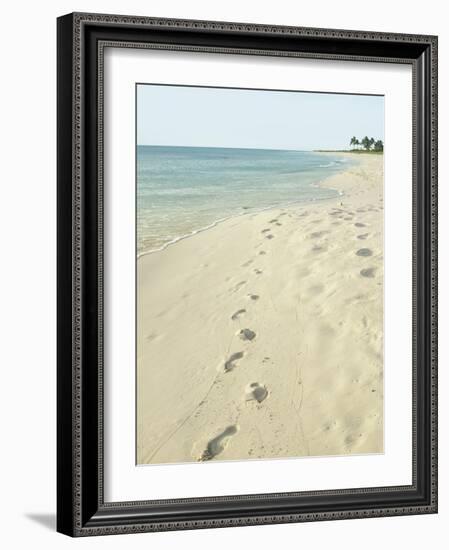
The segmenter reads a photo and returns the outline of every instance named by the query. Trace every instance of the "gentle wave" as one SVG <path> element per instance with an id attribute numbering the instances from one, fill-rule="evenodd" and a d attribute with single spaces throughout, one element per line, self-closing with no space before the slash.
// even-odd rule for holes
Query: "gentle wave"
<path id="1" fill-rule="evenodd" d="M 162 251 L 176 243 L 211 229 L 229 220 L 253 214 L 257 214 L 266 211 L 279 208 L 280 209 L 297 204 L 306 204 L 310 202 L 325 201 L 333 197 L 315 197 L 310 199 L 297 200 L 282 204 L 275 204 L 262 208 L 243 212 L 219 219 L 208 225 L 183 235 L 178 236 L 160 246 L 160 247 L 143 251 L 137 254 L 137 260 L 146 255 L 147 255 Z M 334 191 L 338 193 L 338 196 L 343 196 L 344 192 L 335 188 L 326 187 L 326 189 Z M 319 181 L 317 184 L 311 184 L 315 187 L 320 187 Z"/>
<path id="2" fill-rule="evenodd" d="M 286 204 L 306 202 L 316 199 L 325 199 L 338 195 L 338 190 L 328 189 L 318 184 L 346 167 L 346 159 L 312 152 L 269 150 L 227 150 L 225 155 L 222 150 L 214 148 L 200 148 L 138 146 L 137 179 L 138 190 L 137 201 L 137 216 L 138 256 L 159 251 L 174 243 L 208 229 L 235 216 L 280 207 Z"/>

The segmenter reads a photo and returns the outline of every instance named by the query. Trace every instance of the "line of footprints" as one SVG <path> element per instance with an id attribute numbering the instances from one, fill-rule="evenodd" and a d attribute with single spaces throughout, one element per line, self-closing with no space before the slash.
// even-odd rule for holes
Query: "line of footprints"
<path id="1" fill-rule="evenodd" d="M 207 461 L 211 460 L 221 453 L 227 445 L 230 438 L 238 432 L 239 427 L 236 425 L 230 425 L 215 437 L 208 442 L 206 448 L 199 457 L 199 461 Z M 258 382 L 250 382 L 245 389 L 245 401 L 249 402 L 253 401 L 260 405 L 268 396 L 268 391 L 266 387 Z M 223 368 L 225 374 L 232 372 L 237 367 L 239 362 L 245 355 L 245 351 L 238 351 L 231 354 L 224 363 Z M 253 342 L 256 338 L 256 332 L 248 328 L 242 328 L 237 334 L 242 341 L 249 343 Z M 240 319 L 247 311 L 244 307 L 236 311 L 231 317 L 232 322 Z M 274 238 L 270 228 L 262 230 L 262 233 L 266 239 L 270 240 Z M 247 294 L 248 298 L 252 301 L 258 301 L 260 296 L 256 294 Z M 242 280 L 231 291 L 235 292 L 247 282 Z M 283 225 L 276 218 L 268 222 L 277 226 Z M 253 270 L 256 275 L 260 275 L 264 272 L 258 268 Z M 242 267 L 248 267 L 254 261 L 249 259 Z M 261 250 L 258 255 L 265 255 L 266 251 Z"/>
<path id="2" fill-rule="evenodd" d="M 206 461 L 211 460 L 223 451 L 231 437 L 236 434 L 239 429 L 237 425 L 230 425 L 219 434 L 208 442 L 206 448 L 201 455 L 199 461 Z M 245 389 L 245 401 L 254 401 L 259 404 L 263 402 L 268 396 L 268 391 L 266 387 L 258 382 L 252 382 L 247 385 Z M 245 351 L 237 351 L 230 355 L 226 360 L 223 367 L 225 373 L 230 373 L 237 367 L 239 362 L 245 355 Z M 334 208 L 328 215 L 350 221 L 353 220 L 354 213 L 346 211 L 340 208 Z M 256 339 L 256 333 L 252 330 L 248 328 L 243 328 L 237 333 L 242 341 L 251 342 Z M 371 278 L 375 276 L 375 268 L 370 267 L 359 270 L 362 277 Z M 356 251 L 356 255 L 360 257 L 368 257 L 372 256 L 372 250 L 368 248 L 361 248 Z M 240 319 L 246 312 L 246 308 L 240 308 L 231 317 L 232 322 Z M 261 232 L 265 239 L 270 240 L 275 238 L 271 228 L 265 228 Z M 310 237 L 314 239 L 323 237 L 328 231 L 324 231 L 311 232 Z M 242 286 L 246 284 L 246 281 L 241 281 L 232 289 L 232 293 L 238 291 Z M 366 240 L 370 233 L 362 233 L 356 236 L 358 240 Z M 257 301 L 260 295 L 254 294 L 248 294 L 248 298 L 253 301 Z M 268 223 L 278 226 L 282 226 L 278 219 L 272 219 Z M 355 222 L 354 225 L 357 229 L 366 227 L 365 223 Z M 248 260 L 241 267 L 247 267 L 252 264 L 254 260 Z M 256 275 L 260 275 L 264 272 L 257 268 L 253 270 Z M 266 252 L 262 250 L 257 254 L 265 256 Z M 321 250 L 321 247 L 315 247 L 314 250 Z M 361 209 L 356 212 L 365 212 Z"/>
<path id="3" fill-rule="evenodd" d="M 245 389 L 245 397 L 246 401 L 255 401 L 259 404 L 266 399 L 268 395 L 268 391 L 266 387 L 256 382 L 254 382 L 247 385 Z M 237 365 L 238 361 L 244 357 L 245 352 L 239 351 L 232 354 L 224 363 L 224 372 L 227 373 L 233 370 Z M 241 340 L 248 342 L 252 342 L 256 337 L 256 333 L 252 330 L 248 328 L 243 328 L 237 333 Z M 243 308 L 236 311 L 231 317 L 233 321 L 237 320 L 246 313 L 246 309 Z M 271 228 L 262 229 L 262 233 L 266 239 L 270 240 L 274 238 Z M 255 294 L 249 294 L 248 298 L 253 301 L 257 301 L 259 299 L 259 295 Z M 277 219 L 273 219 L 268 222 L 277 226 L 283 225 Z M 257 268 L 253 270 L 256 275 L 260 275 L 264 272 Z M 243 266 L 249 266 L 254 260 L 248 260 Z M 265 255 L 266 251 L 261 250 L 258 255 Z"/>
<path id="4" fill-rule="evenodd" d="M 384 207 L 376 208 L 372 205 L 370 205 L 365 209 L 358 209 L 354 212 L 340 208 L 334 208 L 328 214 L 335 219 L 353 221 L 356 213 L 372 212 L 380 212 Z M 360 276 L 367 278 L 373 278 L 376 274 L 376 268 L 372 267 L 368 267 L 360 270 Z M 369 248 L 359 248 L 355 254 L 359 257 L 367 258 L 373 256 L 373 251 Z M 371 235 L 368 233 L 360 233 L 355 237 L 359 240 L 366 240 Z M 365 223 L 355 222 L 354 226 L 358 229 L 362 230 L 367 227 Z M 311 235 L 312 237 L 319 236 L 317 233 Z M 342 223 L 340 222 L 334 221 L 333 223 Z"/>

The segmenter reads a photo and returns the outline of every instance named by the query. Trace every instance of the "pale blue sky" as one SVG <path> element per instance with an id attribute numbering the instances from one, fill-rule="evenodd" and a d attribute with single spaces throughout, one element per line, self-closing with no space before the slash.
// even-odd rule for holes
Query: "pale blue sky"
<path id="1" fill-rule="evenodd" d="M 354 135 L 360 139 L 366 136 L 384 140 L 384 96 L 353 95 L 295 92 L 154 85 L 137 85 L 137 142 L 141 145 L 166 145 L 309 150 L 316 149 L 339 149 L 348 147 L 350 138 Z"/>

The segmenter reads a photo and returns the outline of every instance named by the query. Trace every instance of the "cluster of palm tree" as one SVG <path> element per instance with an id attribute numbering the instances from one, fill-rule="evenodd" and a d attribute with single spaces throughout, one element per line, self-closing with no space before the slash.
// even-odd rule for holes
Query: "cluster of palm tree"
<path id="1" fill-rule="evenodd" d="M 382 140 L 375 140 L 374 138 L 366 136 L 359 141 L 358 137 L 353 136 L 350 141 L 350 146 L 356 149 L 359 149 L 363 147 L 366 151 L 374 150 L 375 151 L 383 151 L 384 145 Z"/>

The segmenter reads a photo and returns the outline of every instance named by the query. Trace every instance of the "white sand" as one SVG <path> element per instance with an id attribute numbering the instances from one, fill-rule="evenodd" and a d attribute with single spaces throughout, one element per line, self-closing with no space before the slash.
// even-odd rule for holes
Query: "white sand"
<path id="1" fill-rule="evenodd" d="M 323 182 L 324 186 L 344 191 L 339 199 L 304 204 L 237 217 L 138 260 L 138 360 L 137 377 L 138 463 L 145 463 L 354 454 L 383 452 L 383 155 L 357 155 L 358 165 Z"/>

